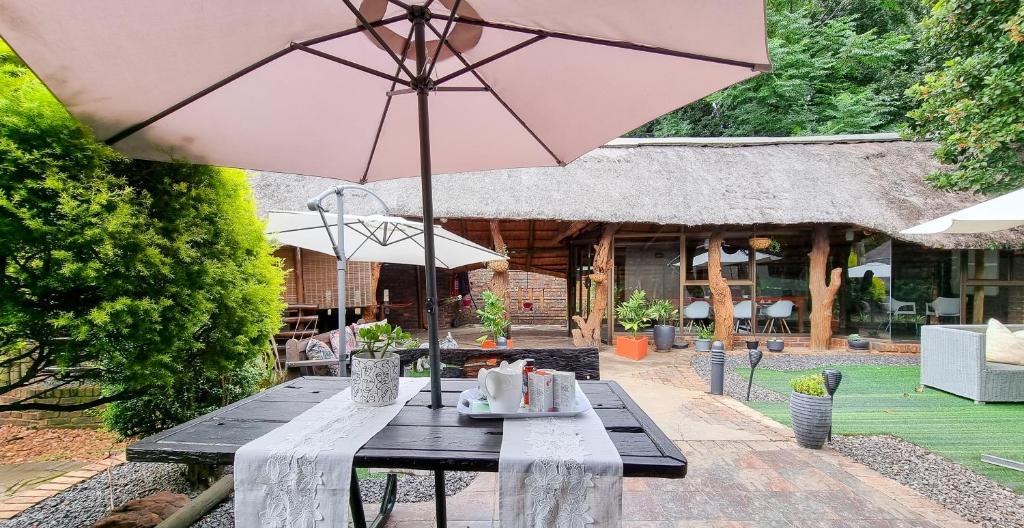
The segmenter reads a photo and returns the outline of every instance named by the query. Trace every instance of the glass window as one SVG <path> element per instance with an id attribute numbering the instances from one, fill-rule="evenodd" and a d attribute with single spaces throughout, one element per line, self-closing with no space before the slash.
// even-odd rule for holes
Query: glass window
<path id="1" fill-rule="evenodd" d="M 848 252 L 846 266 L 847 284 L 844 289 L 845 309 L 845 326 L 848 333 L 856 333 L 866 337 L 889 338 L 892 311 L 898 308 L 895 304 L 890 304 L 890 286 L 892 271 L 892 243 L 890 237 L 879 234 L 874 234 L 852 243 Z"/>
<path id="2" fill-rule="evenodd" d="M 722 272 L 725 280 L 750 280 L 751 275 L 750 262 L 750 251 L 747 239 L 728 239 L 724 241 L 721 253 L 722 261 Z M 687 246 L 686 281 L 708 281 L 708 248 L 710 244 L 709 239 L 687 237 Z"/>
<path id="3" fill-rule="evenodd" d="M 968 286 L 966 293 L 966 303 L 964 320 L 974 324 L 985 324 L 989 318 L 994 318 L 1006 324 L 1024 324 L 1024 287 L 1018 286 Z"/>
<path id="4" fill-rule="evenodd" d="M 670 238 L 632 239 L 617 240 L 615 247 L 615 287 L 614 298 L 616 304 L 630 296 L 633 291 L 640 289 L 646 291 L 648 300 L 657 299 L 668 299 L 678 310 L 680 297 L 680 258 L 678 237 Z"/>
<path id="5" fill-rule="evenodd" d="M 918 339 L 920 335 L 920 326 L 927 323 L 936 302 L 943 308 L 942 323 L 959 322 L 952 314 L 960 312 L 951 308 L 960 304 L 960 258 L 958 252 L 927 248 L 914 244 L 894 240 L 892 248 L 893 271 L 891 283 L 892 298 L 890 316 L 892 339 Z M 938 317 L 931 317 L 932 322 L 938 322 Z"/>
<path id="6" fill-rule="evenodd" d="M 768 247 L 756 253 L 756 283 L 757 301 L 762 311 L 776 303 L 787 301 L 794 303 L 790 317 L 786 318 L 787 326 L 792 332 L 809 332 L 807 317 L 809 310 L 808 278 L 810 243 L 810 234 L 801 235 L 773 236 Z M 772 332 L 783 332 L 781 324 L 777 322 L 772 327 Z M 762 329 L 767 321 L 762 316 Z"/>

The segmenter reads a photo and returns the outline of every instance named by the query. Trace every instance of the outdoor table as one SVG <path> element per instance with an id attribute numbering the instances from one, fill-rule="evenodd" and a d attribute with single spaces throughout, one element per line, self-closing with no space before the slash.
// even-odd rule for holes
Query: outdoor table
<path id="1" fill-rule="evenodd" d="M 443 379 L 441 388 L 444 407 L 436 411 L 430 408 L 429 386 L 412 398 L 390 423 L 367 442 L 355 455 L 354 467 L 497 472 L 503 421 L 473 419 L 459 414 L 456 405 L 461 391 L 478 385 L 476 380 Z M 169 462 L 211 466 L 231 465 L 239 447 L 286 423 L 311 407 L 348 387 L 350 379 L 334 377 L 302 377 L 284 383 L 183 424 L 143 439 L 127 447 L 127 459 L 134 462 Z M 581 388 L 602 420 L 623 461 L 623 472 L 626 477 L 682 478 L 686 475 L 687 461 L 680 451 L 615 381 L 579 381 Z M 396 491 L 396 478 L 390 474 L 379 514 L 372 526 L 382 525 L 394 506 Z M 366 527 L 356 479 L 353 473 L 352 516 L 357 527 Z"/>

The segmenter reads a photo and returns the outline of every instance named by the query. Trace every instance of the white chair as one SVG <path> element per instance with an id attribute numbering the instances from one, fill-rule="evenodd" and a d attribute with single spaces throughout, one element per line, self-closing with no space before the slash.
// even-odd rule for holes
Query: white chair
<path id="1" fill-rule="evenodd" d="M 900 301 L 893 298 L 889 301 L 887 309 L 890 315 L 904 314 L 909 315 L 916 315 L 916 303 L 914 302 Z M 958 304 L 959 300 L 957 300 Z"/>
<path id="2" fill-rule="evenodd" d="M 958 323 L 960 318 L 961 298 L 956 298 L 938 297 L 930 303 L 930 311 L 926 306 L 926 315 L 933 315 L 941 321 L 942 318 L 955 318 Z"/>
<path id="3" fill-rule="evenodd" d="M 705 301 L 695 301 L 685 306 L 683 313 L 684 320 L 688 321 L 687 327 L 687 332 L 691 332 L 695 320 L 704 320 L 710 318 L 710 304 Z"/>
<path id="4" fill-rule="evenodd" d="M 795 303 L 789 300 L 780 300 L 765 308 L 762 313 L 769 319 L 765 323 L 762 333 L 769 333 L 774 331 L 776 319 L 780 322 L 780 328 L 787 333 L 792 333 L 788 326 L 787 319 L 792 315 Z"/>
<path id="5" fill-rule="evenodd" d="M 756 327 L 750 323 L 753 316 L 753 302 L 750 300 L 745 300 L 734 305 L 734 311 L 733 316 L 735 320 L 735 331 L 739 331 L 742 321 L 747 321 L 747 330 L 756 331 Z"/>

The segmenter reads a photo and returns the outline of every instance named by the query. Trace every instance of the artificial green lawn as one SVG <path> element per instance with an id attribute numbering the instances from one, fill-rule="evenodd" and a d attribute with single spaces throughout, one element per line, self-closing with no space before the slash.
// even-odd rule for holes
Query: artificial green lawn
<path id="1" fill-rule="evenodd" d="M 1020 493 L 1024 493 L 1024 473 L 983 463 L 980 458 L 984 453 L 1020 461 L 1024 459 L 1024 403 L 993 403 L 978 405 L 972 401 L 929 388 L 919 392 L 919 367 L 866 366 L 833 366 L 843 372 L 843 379 L 834 401 L 833 431 L 842 434 L 871 435 L 886 434 L 896 436 L 930 450 L 996 480 Z M 823 370 L 822 369 L 782 372 L 759 369 L 755 374 L 755 384 L 785 394 L 790 392 L 789 379 Z M 750 401 L 747 405 L 789 426 L 788 402 Z M 737 373 L 746 380 L 750 369 L 737 369 Z"/>

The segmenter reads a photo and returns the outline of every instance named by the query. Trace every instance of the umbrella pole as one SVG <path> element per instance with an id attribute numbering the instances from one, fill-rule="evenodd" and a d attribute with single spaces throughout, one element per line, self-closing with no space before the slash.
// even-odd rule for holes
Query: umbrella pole
<path id="1" fill-rule="evenodd" d="M 416 62 L 416 76 L 412 84 L 417 94 L 419 149 L 420 149 L 424 247 L 425 251 L 426 309 L 428 316 L 428 339 L 431 385 L 431 408 L 437 410 L 441 409 L 440 375 L 441 365 L 438 340 L 437 285 L 435 255 L 431 174 L 430 139 L 428 101 L 430 80 L 426 70 L 426 58 L 425 25 L 430 12 L 421 6 L 410 6 L 410 18 L 414 27 Z M 439 528 L 446 528 L 446 507 L 445 476 L 443 470 L 435 470 L 435 519 Z"/>
<path id="2" fill-rule="evenodd" d="M 347 348 L 346 317 L 346 274 L 347 268 L 344 238 L 344 189 L 339 187 L 336 193 L 336 209 L 338 217 L 337 223 L 337 245 L 336 249 L 337 257 L 338 301 L 338 325 L 340 350 L 338 351 L 339 363 L 339 376 L 344 377 L 348 376 L 347 369 Z"/>

